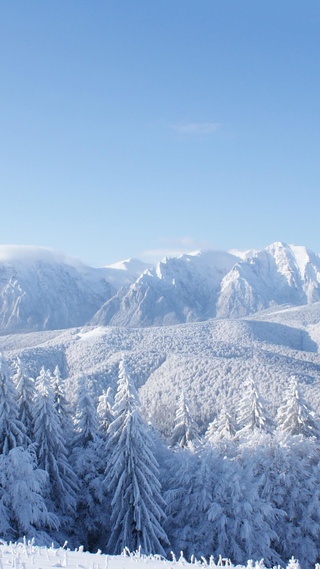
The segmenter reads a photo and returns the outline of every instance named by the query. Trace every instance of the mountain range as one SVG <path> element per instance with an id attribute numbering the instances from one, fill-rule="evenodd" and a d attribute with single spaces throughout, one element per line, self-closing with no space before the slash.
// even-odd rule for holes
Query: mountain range
<path id="1" fill-rule="evenodd" d="M 84 325 L 130 327 L 164 326 L 212 319 L 239 319 L 272 307 L 309 305 L 320 300 L 320 256 L 304 247 L 275 242 L 261 251 L 238 252 L 203 251 L 164 259 L 155 266 L 132 259 L 101 268 L 89 267 L 79 262 L 64 258 L 40 248 L 32 248 L 32 253 L 27 247 L 7 249 L 5 258 L 0 256 L 0 334 L 71 328 Z"/>

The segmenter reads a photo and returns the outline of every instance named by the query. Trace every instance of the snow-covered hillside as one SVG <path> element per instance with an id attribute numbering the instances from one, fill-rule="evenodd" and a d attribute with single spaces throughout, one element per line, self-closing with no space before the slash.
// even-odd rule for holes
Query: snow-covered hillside
<path id="1" fill-rule="evenodd" d="M 291 376 L 296 375 L 303 386 L 306 397 L 320 413 L 320 386 L 319 375 L 320 357 L 316 338 L 312 338 L 307 328 L 297 322 L 295 327 L 277 322 L 268 321 L 265 314 L 265 320 L 252 319 L 240 320 L 213 320 L 170 327 L 159 327 L 132 329 L 109 327 L 84 327 L 61 331 L 52 331 L 29 334 L 19 334 L 0 337 L 0 348 L 6 357 L 13 358 L 19 354 L 33 378 L 37 375 L 42 365 L 52 370 L 58 364 L 65 380 L 70 399 L 74 398 L 78 378 L 85 374 L 93 378 L 97 396 L 110 385 L 114 394 L 120 360 L 125 354 L 131 375 L 139 389 L 146 416 L 150 415 L 163 432 L 169 432 L 172 427 L 178 397 L 183 389 L 189 400 L 197 421 L 204 431 L 224 402 L 231 408 L 236 406 L 243 391 L 243 384 L 250 374 L 255 379 L 261 393 L 269 403 L 272 415 L 282 400 L 284 390 Z M 306 307 L 300 307 L 302 315 Z"/>

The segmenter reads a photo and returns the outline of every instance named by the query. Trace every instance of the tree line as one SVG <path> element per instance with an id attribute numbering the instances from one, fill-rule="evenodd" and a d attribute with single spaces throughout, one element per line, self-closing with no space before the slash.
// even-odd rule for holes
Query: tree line
<path id="1" fill-rule="evenodd" d="M 29 377 L 19 359 L 15 363 L 13 372 L 2 357 L 0 375 L 0 537 L 8 541 L 34 537 L 39 544 L 63 543 L 66 539 L 73 548 L 82 545 L 90 551 L 100 550 L 113 554 L 119 553 L 126 547 L 133 552 L 140 548 L 143 553 L 167 556 L 184 552 L 185 557 L 227 558 L 236 563 L 246 563 L 248 559 L 264 559 L 268 565 L 284 565 L 293 555 L 308 567 L 320 560 L 320 464 L 318 419 L 304 400 L 296 378 L 292 378 L 284 403 L 279 408 L 275 422 L 269 415 L 252 378 L 248 380 L 235 417 L 224 407 L 201 438 L 184 393 L 179 398 L 174 426 L 170 440 L 164 440 L 151 424 L 144 421 L 138 396 L 124 360 L 120 362 L 117 392 L 112 405 L 109 391 L 103 392 L 96 401 L 92 381 L 86 377 L 79 378 L 75 410 L 71 410 L 64 393 L 63 382 L 57 366 L 53 373 L 42 367 L 36 380 Z"/>

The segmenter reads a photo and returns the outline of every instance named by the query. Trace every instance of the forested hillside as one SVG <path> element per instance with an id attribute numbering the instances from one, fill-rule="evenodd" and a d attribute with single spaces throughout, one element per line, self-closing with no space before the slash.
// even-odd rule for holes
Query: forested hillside
<path id="1" fill-rule="evenodd" d="M 305 400 L 298 381 L 292 377 L 274 420 L 270 415 L 253 378 L 248 379 L 238 408 L 221 408 L 202 437 L 183 391 L 177 404 L 173 429 L 167 438 L 162 437 L 152 424 L 143 420 L 139 399 L 125 360 L 120 362 L 116 395 L 112 403 L 108 390 L 96 395 L 90 378 L 83 376 L 79 382 L 73 411 L 66 400 L 58 366 L 51 372 L 42 367 L 37 378 L 30 378 L 19 359 L 11 369 L 2 358 L 0 380 L 1 538 L 7 540 L 33 537 L 41 544 L 69 542 L 72 546 L 118 554 L 126 546 L 133 551 L 140 547 L 142 553 L 168 555 L 173 551 L 177 557 L 182 550 L 186 558 L 221 556 L 237 563 L 263 558 L 268 566 L 287 563 L 293 554 L 307 568 L 319 559 L 320 513 L 319 419 Z"/>

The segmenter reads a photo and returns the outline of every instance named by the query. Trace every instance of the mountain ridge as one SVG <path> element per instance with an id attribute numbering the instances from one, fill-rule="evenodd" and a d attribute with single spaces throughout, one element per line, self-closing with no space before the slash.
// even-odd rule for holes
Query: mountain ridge
<path id="1" fill-rule="evenodd" d="M 133 327 L 164 326 L 207 320 L 213 318 L 243 318 L 272 307 L 285 305 L 298 306 L 312 304 L 320 300 L 320 257 L 305 247 L 276 242 L 263 249 L 240 252 L 200 251 L 175 257 L 165 258 L 155 266 L 136 259 L 130 259 L 100 268 L 89 267 L 78 261 L 44 248 L 9 246 L 0 246 L 0 334 L 66 328 L 83 325 Z"/>

